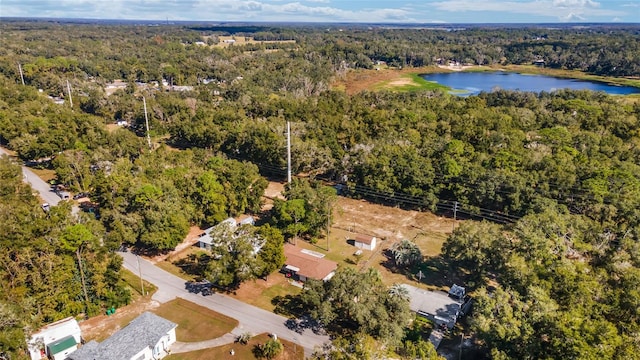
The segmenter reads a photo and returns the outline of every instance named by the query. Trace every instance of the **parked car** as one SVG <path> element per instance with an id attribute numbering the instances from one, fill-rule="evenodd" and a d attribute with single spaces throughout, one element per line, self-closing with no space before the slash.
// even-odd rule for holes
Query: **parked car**
<path id="1" fill-rule="evenodd" d="M 41 206 L 44 211 L 47 212 L 50 210 L 50 205 L 47 203 L 43 203 Z"/>
<path id="2" fill-rule="evenodd" d="M 75 194 L 73 197 L 74 200 L 77 200 L 81 198 L 87 197 L 90 195 L 86 192 L 82 192 Z"/>

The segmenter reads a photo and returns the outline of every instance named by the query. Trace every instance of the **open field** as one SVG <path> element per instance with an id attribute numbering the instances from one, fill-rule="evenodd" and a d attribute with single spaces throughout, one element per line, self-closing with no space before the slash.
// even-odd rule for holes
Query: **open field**
<path id="1" fill-rule="evenodd" d="M 178 341 L 187 342 L 194 342 L 207 340 L 217 338 L 231 331 L 238 325 L 238 321 L 196 304 L 190 302 L 180 298 L 176 299 L 161 305 L 152 312 L 177 324 L 176 335 Z"/>
<path id="2" fill-rule="evenodd" d="M 211 46 L 214 47 L 218 47 L 223 48 L 234 45 L 260 44 L 271 43 L 290 43 L 294 44 L 297 42 L 294 40 L 282 40 L 262 41 L 256 40 L 252 37 L 238 36 L 230 36 L 218 35 L 219 43 Z M 203 36 L 205 42 L 209 36 Z"/>
<path id="3" fill-rule="evenodd" d="M 238 343 L 230 344 L 214 348 L 201 350 L 185 353 L 171 355 L 165 358 L 168 360 L 203 360 L 218 359 L 222 360 L 231 359 L 239 359 L 243 360 L 260 359 L 254 355 L 253 350 L 257 345 L 266 343 L 269 339 L 268 334 L 261 334 L 252 338 L 247 344 L 243 345 Z M 278 339 L 283 345 L 284 349 L 281 354 L 274 358 L 274 360 L 300 360 L 304 359 L 304 352 L 302 348 L 286 340 Z M 230 353 L 233 348 L 234 356 Z"/>

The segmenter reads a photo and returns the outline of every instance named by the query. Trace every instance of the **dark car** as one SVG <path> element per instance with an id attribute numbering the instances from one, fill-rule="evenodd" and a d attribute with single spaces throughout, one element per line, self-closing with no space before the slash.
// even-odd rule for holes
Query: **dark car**
<path id="1" fill-rule="evenodd" d="M 82 192 L 75 194 L 73 197 L 74 200 L 77 200 L 81 198 L 88 197 L 89 195 L 89 194 L 85 192 Z"/>

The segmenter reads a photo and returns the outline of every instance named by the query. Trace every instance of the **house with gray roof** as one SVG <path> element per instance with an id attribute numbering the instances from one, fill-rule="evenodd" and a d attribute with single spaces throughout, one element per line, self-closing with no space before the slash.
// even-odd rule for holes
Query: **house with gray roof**
<path id="1" fill-rule="evenodd" d="M 169 354 L 171 345 L 176 341 L 176 324 L 150 312 L 145 312 L 134 320 L 128 325 L 118 331 L 109 338 L 101 343 L 95 341 L 91 341 L 69 355 L 68 359 L 73 360 L 143 360 L 160 359 Z"/>

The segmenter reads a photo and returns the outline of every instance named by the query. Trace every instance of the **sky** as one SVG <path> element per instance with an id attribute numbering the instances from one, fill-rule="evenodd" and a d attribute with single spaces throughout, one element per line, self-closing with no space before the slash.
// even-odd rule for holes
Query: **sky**
<path id="1" fill-rule="evenodd" d="M 347 22 L 370 23 L 546 23 L 579 22 L 640 22 L 640 0 L 406 0 L 185 0 L 0 0 L 0 17 L 44 17 L 98 19 L 118 19 L 176 21 L 186 20 L 194 21 L 287 22 Z"/>

